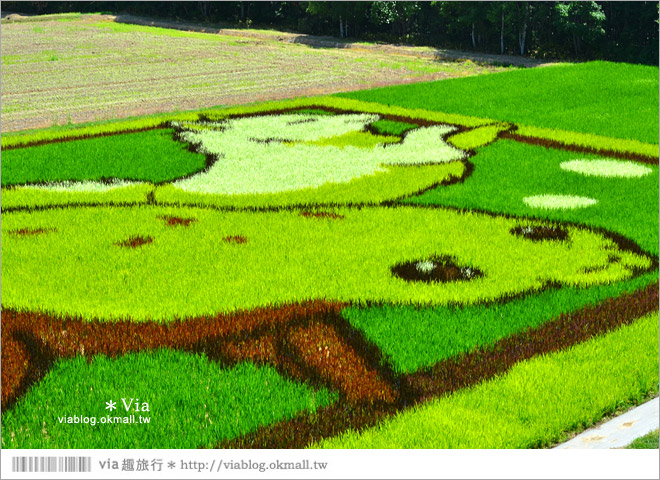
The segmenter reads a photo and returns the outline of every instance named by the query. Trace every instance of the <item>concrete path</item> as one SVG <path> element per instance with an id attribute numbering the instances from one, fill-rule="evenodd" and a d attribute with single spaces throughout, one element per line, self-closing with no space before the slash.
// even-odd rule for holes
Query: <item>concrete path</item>
<path id="1" fill-rule="evenodd" d="M 657 397 L 650 401 L 623 414 L 597 427 L 587 430 L 569 441 L 559 445 L 555 449 L 609 449 L 626 447 L 636 439 L 645 435 L 659 428 L 659 411 L 660 407 L 659 398 Z"/>

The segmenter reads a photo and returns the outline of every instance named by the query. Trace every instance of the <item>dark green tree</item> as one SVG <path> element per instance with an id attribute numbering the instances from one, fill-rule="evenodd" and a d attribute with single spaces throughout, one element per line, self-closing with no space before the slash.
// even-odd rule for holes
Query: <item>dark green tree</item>
<path id="1" fill-rule="evenodd" d="M 582 1 L 574 1 L 572 2 L 557 2 L 556 9 L 559 14 L 559 22 L 558 26 L 559 30 L 568 33 L 571 37 L 574 48 L 575 56 L 580 57 L 584 43 L 592 45 L 606 34 L 603 27 L 606 17 L 601 6 L 597 3 L 593 1 L 584 2 Z"/>

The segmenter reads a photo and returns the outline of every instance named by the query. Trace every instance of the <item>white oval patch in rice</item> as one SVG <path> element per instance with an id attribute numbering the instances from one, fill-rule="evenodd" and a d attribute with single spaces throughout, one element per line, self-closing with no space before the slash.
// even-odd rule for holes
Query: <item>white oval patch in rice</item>
<path id="1" fill-rule="evenodd" d="M 546 194 L 542 195 L 532 196 L 523 198 L 523 202 L 527 205 L 533 208 L 552 209 L 571 209 L 582 208 L 594 205 L 599 202 L 598 200 L 587 197 L 568 195 L 554 195 Z"/>
<path id="2" fill-rule="evenodd" d="M 559 165 L 563 170 L 590 176 L 594 176 L 610 178 L 614 177 L 625 178 L 638 178 L 650 174 L 653 169 L 630 161 L 621 161 L 605 159 L 599 160 L 583 160 L 577 159 L 569 161 L 563 162 Z"/>

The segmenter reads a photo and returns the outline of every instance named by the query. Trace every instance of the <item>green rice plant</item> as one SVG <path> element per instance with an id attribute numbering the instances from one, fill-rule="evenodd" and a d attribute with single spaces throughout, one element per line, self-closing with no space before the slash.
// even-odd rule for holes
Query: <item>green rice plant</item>
<path id="1" fill-rule="evenodd" d="M 508 140 L 501 140 L 478 151 L 471 161 L 475 165 L 472 174 L 465 182 L 429 191 L 420 196 L 405 201 L 422 205 L 446 205 L 470 210 L 474 209 L 561 221 L 569 221 L 612 230 L 636 242 L 644 249 L 658 255 L 658 166 L 648 166 L 653 172 L 640 178 L 613 178 L 589 176 L 563 170 L 560 165 L 565 162 L 577 159 L 596 159 L 601 157 L 549 149 L 523 144 Z M 595 199 L 598 203 L 584 208 L 551 210 L 544 208 L 536 208 L 525 203 L 524 198 L 547 194 L 556 195 L 576 195 Z"/>
<path id="2" fill-rule="evenodd" d="M 317 448 L 533 448 L 546 447 L 567 439 L 567 433 L 580 430 L 598 421 L 604 416 L 641 401 L 647 396 L 658 392 L 658 314 L 656 313 L 614 331 L 563 351 L 541 356 L 516 365 L 505 374 L 476 386 L 426 403 L 360 433 L 351 431 L 318 443 Z"/>
<path id="3" fill-rule="evenodd" d="M 206 165 L 206 159 L 204 155 L 187 151 L 187 145 L 173 140 L 173 129 L 159 129 L 141 132 L 64 142 L 7 150 L 3 151 L 2 170 L 2 187 L 19 184 L 44 182 L 96 180 L 107 178 L 127 179 L 141 181 L 160 182 L 170 180 L 190 174 L 203 169 Z"/>
<path id="4" fill-rule="evenodd" d="M 62 206 L 99 204 L 134 204 L 147 203 L 148 195 L 154 191 L 154 186 L 149 183 L 132 183 L 126 184 L 116 183 L 109 185 L 106 191 L 89 191 L 98 185 L 91 186 L 84 191 L 75 191 L 75 188 L 66 188 L 66 183 L 59 188 L 55 186 L 43 187 L 33 186 L 2 188 L 2 208 L 5 212 L 9 209 L 42 207 L 47 206 Z M 79 184 L 85 189 L 85 183 Z"/>
<path id="5" fill-rule="evenodd" d="M 545 139 L 567 145 L 572 145 L 584 147 L 597 150 L 606 150 L 610 151 L 631 153 L 652 158 L 658 158 L 660 154 L 660 145 L 653 143 L 647 143 L 636 140 L 631 140 L 584 133 L 573 132 L 550 128 L 543 128 L 527 126 L 519 126 L 514 133 L 522 137 L 537 139 Z"/>
<path id="6" fill-rule="evenodd" d="M 410 130 L 417 128 L 418 126 L 410 123 L 385 119 L 381 119 L 372 123 L 370 126 L 383 135 L 393 135 L 400 136 L 404 133 Z"/>
<path id="7" fill-rule="evenodd" d="M 2 448 L 214 448 L 218 441 L 236 437 L 273 422 L 290 418 L 302 411 L 312 411 L 337 401 L 337 395 L 323 388 L 315 391 L 307 385 L 297 383 L 282 377 L 272 367 L 243 363 L 230 368 L 223 368 L 203 354 L 193 354 L 163 349 L 149 352 L 133 353 L 114 358 L 99 356 L 88 358 L 81 356 L 56 362 L 52 370 L 11 409 L 2 413 Z M 131 414 L 135 423 L 107 423 L 107 416 L 131 419 Z M 74 418 L 93 417 L 87 422 L 67 423 Z M 116 402 L 116 410 L 107 410 L 105 404 L 110 401 Z"/>
<path id="8" fill-rule="evenodd" d="M 495 141 L 499 133 L 508 129 L 510 126 L 506 124 L 497 124 L 480 127 L 453 135 L 447 139 L 448 143 L 462 150 L 473 150 L 477 148 L 482 147 Z"/>
<path id="9" fill-rule="evenodd" d="M 478 116 L 539 127 L 606 136 L 656 144 L 658 140 L 658 67 L 598 61 L 541 68 L 514 70 L 488 75 L 411 84 L 337 94 L 337 96 L 384 104 Z"/>
<path id="10" fill-rule="evenodd" d="M 13 132 L 3 133 L 1 140 L 3 149 L 8 149 L 49 142 L 65 141 L 118 133 L 142 131 L 166 126 L 167 123 L 175 119 L 179 121 L 198 119 L 198 114 L 170 114 L 166 115 L 158 115 L 126 120 L 97 123 L 85 125 L 68 125 L 51 127 L 47 129 L 25 132 Z"/>
<path id="11" fill-rule="evenodd" d="M 417 306 L 405 306 L 385 305 L 365 308 L 349 307 L 342 311 L 342 315 L 355 327 L 363 331 L 368 339 L 377 345 L 398 373 L 411 373 L 478 347 L 486 347 L 506 337 L 543 324 L 562 315 L 641 288 L 657 280 L 657 271 L 627 281 L 584 288 L 566 287 L 548 290 L 500 304 L 457 307 L 443 307 L 421 308 Z"/>
<path id="12" fill-rule="evenodd" d="M 158 186 L 154 192 L 154 199 L 160 203 L 180 205 L 190 205 L 256 207 L 294 205 L 299 206 L 356 204 L 360 203 L 377 204 L 413 195 L 432 187 L 461 178 L 466 170 L 463 162 L 452 162 L 447 164 L 427 165 L 404 167 L 395 165 L 383 167 L 372 175 L 362 176 L 343 183 L 325 183 L 317 187 L 311 187 L 276 193 L 223 195 L 188 192 L 171 185 Z"/>
<path id="13" fill-rule="evenodd" d="M 326 137 L 316 140 L 305 142 L 309 145 L 326 146 L 331 146 L 340 148 L 349 147 L 368 149 L 373 149 L 374 147 L 383 146 L 401 141 L 400 137 L 389 135 L 376 135 L 369 132 L 355 131 L 332 137 Z"/>
<path id="14" fill-rule="evenodd" d="M 150 320 L 162 321 L 294 303 L 314 299 L 326 299 L 363 305 L 374 302 L 423 305 L 476 304 L 543 289 L 550 283 L 585 287 L 628 279 L 651 266 L 650 258 L 620 249 L 606 236 L 576 227 L 566 227 L 567 241 L 532 241 L 513 232 L 530 222 L 448 210 L 410 207 L 313 209 L 259 212 L 141 206 L 130 208 L 75 208 L 2 214 L 2 245 L 3 307 L 13 309 L 80 315 L 84 318 Z M 452 259 L 443 280 L 433 281 L 406 265 L 439 259 Z M 168 216 L 195 220 L 186 227 L 172 227 L 161 219 Z M 247 239 L 239 245 L 222 239 L 237 236 Z M 35 236 L 24 232 L 42 232 Z"/>

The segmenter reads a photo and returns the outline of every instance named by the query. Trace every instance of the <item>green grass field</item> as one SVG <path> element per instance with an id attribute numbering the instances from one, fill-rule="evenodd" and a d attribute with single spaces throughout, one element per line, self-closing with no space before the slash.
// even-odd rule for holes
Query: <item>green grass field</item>
<path id="1" fill-rule="evenodd" d="M 158 182 L 172 180 L 202 170 L 205 166 L 205 156 L 198 153 L 192 154 L 186 150 L 187 145 L 173 141 L 172 136 L 174 132 L 171 128 L 126 134 L 121 136 L 105 136 L 17 149 L 11 149 L 3 151 L 2 186 L 63 181 L 98 180 L 105 178 Z"/>
<path id="2" fill-rule="evenodd" d="M 628 405 L 634 405 L 646 396 L 658 392 L 658 313 L 637 321 L 635 325 L 624 327 L 617 331 L 562 352 L 536 358 L 512 368 L 507 374 L 473 388 L 434 401 L 417 409 L 405 413 L 377 427 L 359 434 L 350 432 L 319 445 L 326 448 L 537 448 L 551 445 L 565 439 L 565 433 L 598 421 L 603 415 Z"/>
<path id="3" fill-rule="evenodd" d="M 655 430 L 654 432 L 651 432 L 643 437 L 637 439 L 625 448 L 632 449 L 658 449 L 660 441 L 659 435 L 659 431 Z"/>
<path id="4" fill-rule="evenodd" d="M 296 384 L 279 376 L 274 369 L 247 363 L 228 369 L 221 368 L 204 356 L 162 350 L 138 354 L 131 354 L 115 359 L 99 356 L 88 361 L 81 357 L 58 362 L 49 374 L 24 400 L 19 407 L 3 416 L 3 437 L 12 439 L 2 447 L 39 448 L 148 448 L 158 444 L 165 448 L 188 448 L 211 447 L 220 439 L 236 437 L 260 426 L 292 416 L 302 410 L 313 410 L 336 401 L 336 396 L 325 390 L 315 391 L 304 385 Z M 119 405 L 110 417 L 133 417 L 131 424 L 107 422 L 105 403 L 98 398 L 114 399 Z M 98 419 L 96 425 L 85 424 L 81 417 Z M 164 378 L 163 370 L 182 373 Z M 45 433 L 40 430 L 45 420 L 49 426 Z M 142 423 L 135 417 L 143 417 L 150 423 Z M 127 391 L 131 396 L 123 403 Z M 61 389 L 68 384 L 74 388 Z M 70 411 L 74 403 L 76 412 Z M 183 430 L 190 434 L 179 435 Z M 107 424 L 100 421 L 105 416 Z"/>
<path id="5" fill-rule="evenodd" d="M 526 125 L 594 134 L 617 138 L 637 140 L 650 143 L 658 143 L 658 69 L 653 67 L 605 62 L 589 62 L 584 64 L 554 66 L 550 68 L 511 71 L 477 78 L 469 78 L 376 89 L 339 95 L 344 97 L 379 103 L 484 117 Z"/>
<path id="6" fill-rule="evenodd" d="M 7 448 L 177 448 L 254 446 L 268 448 L 544 448 L 658 391 L 658 174 L 658 71 L 647 67 L 594 62 L 357 92 L 343 96 L 308 98 L 3 135 L 2 268 L 2 447 Z M 153 424 L 97 425 L 59 421 L 73 415 L 100 417 L 110 396 L 149 402 Z"/>

